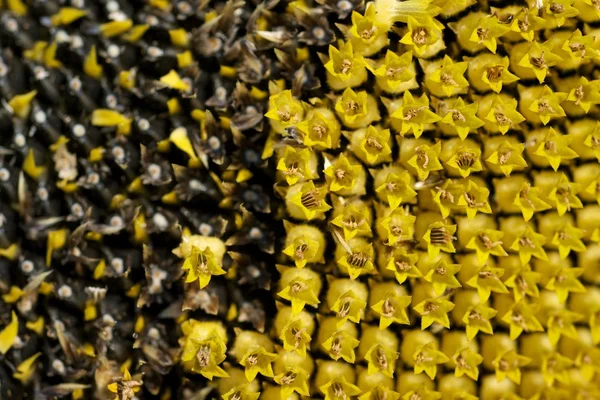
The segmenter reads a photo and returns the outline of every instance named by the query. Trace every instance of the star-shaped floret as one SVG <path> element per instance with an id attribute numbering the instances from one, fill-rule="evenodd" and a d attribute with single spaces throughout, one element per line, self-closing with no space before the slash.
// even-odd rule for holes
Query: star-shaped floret
<path id="1" fill-rule="evenodd" d="M 548 260 L 548 258 L 543 248 L 543 247 L 547 240 L 545 236 L 535 232 L 530 225 L 527 225 L 525 231 L 518 235 L 513 243 L 511 244 L 510 249 L 519 253 L 520 260 L 523 265 L 527 264 L 530 260 L 532 256 L 541 260 Z"/>
<path id="2" fill-rule="evenodd" d="M 419 374 L 424 371 L 432 380 L 435 379 L 437 371 L 437 365 L 445 363 L 449 361 L 449 358 L 442 352 L 438 350 L 434 342 L 432 341 L 419 347 L 413 355 L 413 359 L 415 362 L 414 370 L 415 374 Z"/>
<path id="3" fill-rule="evenodd" d="M 577 313 L 565 309 L 561 309 L 553 313 L 548 319 L 547 324 L 548 337 L 552 345 L 557 345 L 562 335 L 578 341 L 578 335 L 574 323 L 582 320 L 583 316 Z"/>
<path id="4" fill-rule="evenodd" d="M 502 246 L 503 242 L 501 240 L 505 233 L 497 230 L 485 229 L 476 233 L 469 241 L 466 246 L 467 249 L 476 250 L 478 261 L 480 265 L 485 264 L 490 255 L 501 256 L 507 256 L 506 252 Z"/>
<path id="5" fill-rule="evenodd" d="M 589 81 L 584 77 L 580 77 L 580 81 L 578 86 L 570 91 L 567 100 L 572 101 L 583 109 L 585 113 L 588 113 L 592 105 L 600 104 L 600 80 Z"/>
<path id="6" fill-rule="evenodd" d="M 305 357 L 307 348 L 310 344 L 311 340 L 311 336 L 307 332 L 307 330 L 301 318 L 291 320 L 283 329 L 279 338 L 283 341 L 284 349 L 289 352 L 296 351 L 300 356 Z"/>
<path id="7" fill-rule="evenodd" d="M 546 286 L 547 289 L 555 291 L 561 303 L 565 303 L 568 297 L 569 293 L 585 293 L 587 288 L 577 279 L 583 274 L 584 270 L 583 268 L 578 268 L 564 267 L 555 272 L 555 276 L 549 280 Z"/>
<path id="8" fill-rule="evenodd" d="M 585 187 L 585 192 L 591 195 L 596 197 L 596 200 L 600 206 L 600 175 L 599 175 L 589 183 L 589 184 L 586 189 Z"/>
<path id="9" fill-rule="evenodd" d="M 341 228 L 342 228 L 345 240 L 352 240 L 356 235 L 364 236 L 371 236 L 371 228 L 365 217 L 365 211 L 355 205 L 351 204 L 349 206 L 345 206 L 340 214 L 331 221 L 332 224 Z"/>
<path id="10" fill-rule="evenodd" d="M 465 104 L 462 98 L 458 97 L 450 107 L 443 112 L 446 112 L 441 121 L 441 122 L 452 126 L 456 131 L 461 140 L 464 140 L 470 132 L 474 132 L 479 128 L 483 126 L 484 122 L 476 116 L 479 107 L 478 103 Z"/>
<path id="11" fill-rule="evenodd" d="M 359 323 L 364 313 L 367 303 L 363 300 L 356 296 L 352 290 L 351 290 L 341 295 L 334 303 L 331 310 L 337 314 L 338 320 L 338 327 L 342 327 L 345 322 L 349 320 L 355 323 Z"/>
<path id="12" fill-rule="evenodd" d="M 393 323 L 406 324 L 410 323 L 406 310 L 410 304 L 412 299 L 412 296 L 398 295 L 395 293 L 389 293 L 380 301 L 371 307 L 375 313 L 379 315 L 380 319 L 379 326 L 380 329 L 384 329 Z"/>
<path id="13" fill-rule="evenodd" d="M 552 128 L 550 128 L 544 139 L 537 148 L 534 154 L 539 156 L 545 158 L 554 170 L 557 171 L 561 163 L 561 162 L 570 160 L 578 157 L 578 154 L 569 147 L 572 140 L 571 135 L 561 135 Z"/>
<path id="14" fill-rule="evenodd" d="M 314 260 L 318 253 L 320 245 L 318 240 L 314 240 L 307 236 L 297 236 L 290 245 L 285 248 L 282 252 L 294 260 L 296 267 L 301 268 L 305 267 L 307 263 L 307 260 Z"/>
<path id="15" fill-rule="evenodd" d="M 367 68 L 379 79 L 384 80 L 388 87 L 393 91 L 397 90 L 402 84 L 414 79 L 415 75 L 414 70 L 410 69 L 413 63 L 413 57 L 412 52 L 408 51 L 400 55 L 388 49 L 383 62 L 378 63 L 367 60 Z"/>
<path id="16" fill-rule="evenodd" d="M 350 40 L 355 46 L 357 52 L 366 56 L 376 53 L 382 48 L 388 45 L 389 41 L 387 33 L 389 29 L 389 25 L 381 21 L 377 14 L 376 8 L 374 3 L 367 3 L 363 16 L 354 10 L 351 17 L 352 25 L 347 33 Z"/>
<path id="17" fill-rule="evenodd" d="M 295 315 L 299 314 L 307 303 L 315 308 L 320 302 L 318 298 L 318 294 L 316 287 L 315 279 L 308 279 L 297 277 L 289 282 L 278 294 L 281 297 L 287 300 L 291 301 L 293 313 Z"/>
<path id="18" fill-rule="evenodd" d="M 390 140 L 390 129 L 383 129 L 370 125 L 366 130 L 364 137 L 360 142 L 357 148 L 353 150 L 360 159 L 367 162 L 369 165 L 373 165 L 391 160 L 390 153 L 391 155 Z"/>
<path id="19" fill-rule="evenodd" d="M 463 146 L 457 146 L 449 160 L 447 161 L 447 165 L 457 170 L 460 175 L 464 178 L 468 177 L 473 172 L 477 172 L 482 170 L 482 166 L 480 158 L 481 156 L 481 151 L 479 147 Z"/>
<path id="20" fill-rule="evenodd" d="M 383 184 L 375 189 L 376 193 L 381 199 L 386 201 L 390 206 L 390 208 L 395 209 L 403 202 L 409 201 L 416 197 L 416 192 L 412 189 L 410 175 L 407 170 L 400 173 L 388 172 Z"/>
<path id="21" fill-rule="evenodd" d="M 443 218 L 447 218 L 450 214 L 451 210 L 461 208 L 457 203 L 459 198 L 464 192 L 464 186 L 449 179 L 440 186 L 437 186 L 433 189 L 431 189 L 433 200 L 438 206 Z"/>
<path id="22" fill-rule="evenodd" d="M 274 377 L 274 381 L 281 386 L 281 399 L 287 399 L 295 393 L 297 393 L 302 396 L 310 396 L 308 385 L 310 376 L 304 369 L 297 367 L 291 367 L 286 371 L 279 374 Z"/>
<path id="23" fill-rule="evenodd" d="M 351 383 L 347 382 L 346 378 L 343 375 L 333 379 L 324 385 L 320 386 L 319 388 L 325 395 L 325 400 L 339 400 L 348 399 L 357 396 L 363 392 L 356 386 Z"/>
<path id="24" fill-rule="evenodd" d="M 324 66 L 327 72 L 333 77 L 337 78 L 343 84 L 358 76 L 366 75 L 366 65 L 363 57 L 355 52 L 353 48 L 352 42 L 340 42 L 339 49 L 332 45 L 329 46 L 329 61 Z"/>
<path id="25" fill-rule="evenodd" d="M 590 346 L 584 349 L 578 353 L 576 360 L 576 365 L 580 368 L 582 373 L 585 378 L 589 381 L 593 378 L 596 373 L 600 372 L 600 349 L 596 346 Z"/>
<path id="26" fill-rule="evenodd" d="M 229 375 L 218 365 L 226 359 L 226 347 L 221 337 L 215 334 L 204 340 L 198 340 L 191 338 L 187 341 L 181 357 L 182 362 L 192 362 L 192 371 L 201 374 L 211 381 L 215 377 L 229 377 Z"/>
<path id="27" fill-rule="evenodd" d="M 552 45 L 547 42 L 541 44 L 537 41 L 533 41 L 521 60 L 518 63 L 519 66 L 527 69 L 531 69 L 534 74 L 540 83 L 543 83 L 550 68 L 562 61 L 562 58 L 552 52 Z"/>
<path id="28" fill-rule="evenodd" d="M 497 47 L 497 39 L 507 33 L 512 29 L 506 24 L 501 22 L 496 14 L 483 17 L 472 32 L 469 38 L 470 41 L 482 44 L 495 55 Z"/>
<path id="29" fill-rule="evenodd" d="M 517 76 L 513 74 L 509 71 L 509 66 L 510 62 L 508 57 L 504 57 L 499 63 L 495 64 L 490 64 L 486 66 L 483 73 L 481 78 L 483 82 L 489 86 L 494 92 L 499 93 L 501 92 L 503 84 L 507 84 L 515 82 L 519 80 Z"/>
<path id="30" fill-rule="evenodd" d="M 478 212 L 489 214 L 493 212 L 492 211 L 488 201 L 489 191 L 486 187 L 480 187 L 473 181 L 469 180 L 467 185 L 462 195 L 458 198 L 457 205 L 460 206 L 465 207 L 468 219 L 470 220 L 474 218 Z"/>
<path id="31" fill-rule="evenodd" d="M 331 192 L 348 191 L 352 191 L 355 187 L 357 181 L 363 169 L 362 165 L 357 161 L 350 157 L 348 157 L 344 154 L 341 154 L 338 158 L 333 161 L 329 167 L 325 169 L 324 173 L 328 181 Z"/>
<path id="32" fill-rule="evenodd" d="M 270 96 L 269 101 L 269 111 L 264 115 L 268 118 L 274 121 L 281 123 L 284 128 L 292 126 L 301 122 L 304 117 L 304 108 L 302 102 L 292 96 L 291 90 L 284 90 L 277 94 Z"/>
<path id="33" fill-rule="evenodd" d="M 416 170 L 419 180 L 424 181 L 429 176 L 430 172 L 441 170 L 443 168 L 439 160 L 439 155 L 441 151 L 441 142 L 438 142 L 432 146 L 425 144 L 415 147 L 415 155 L 409 159 L 408 164 Z"/>
<path id="34" fill-rule="evenodd" d="M 419 56 L 423 54 L 442 37 L 442 29 L 444 29 L 444 25 L 430 16 L 427 16 L 417 19 L 411 16 L 407 17 L 408 32 L 401 38 L 400 42 L 408 46 L 412 46 L 413 51 Z"/>
<path id="35" fill-rule="evenodd" d="M 498 146 L 486 161 L 493 165 L 497 165 L 504 175 L 509 177 L 514 168 L 521 170 L 527 168 L 527 163 L 522 154 L 524 150 L 524 144 L 518 143 L 512 143 L 506 140 L 501 143 Z"/>
<path id="36" fill-rule="evenodd" d="M 358 239 L 352 239 L 348 245 L 352 253 L 346 253 L 336 261 L 339 267 L 341 267 L 343 271 L 347 272 L 352 280 L 357 279 L 362 274 L 367 274 L 372 272 L 376 269 L 373 262 L 374 258 L 374 250 L 372 244 L 366 241 Z"/>
<path id="37" fill-rule="evenodd" d="M 349 363 L 355 363 L 355 354 L 354 349 L 360 344 L 359 340 L 353 337 L 347 332 L 341 330 L 334 333 L 326 340 L 322 344 L 323 347 L 332 359 L 337 361 L 341 358 Z"/>
<path id="38" fill-rule="evenodd" d="M 181 269 L 189 271 L 186 280 L 186 284 L 198 280 L 201 289 L 207 286 L 210 281 L 212 276 L 223 275 L 226 273 L 217 262 L 213 253 L 209 247 L 202 249 L 193 245 L 190 256 L 186 258 Z"/>
<path id="39" fill-rule="evenodd" d="M 302 180 L 314 179 L 315 177 L 312 173 L 309 167 L 309 162 L 311 153 L 309 149 L 305 148 L 301 149 L 297 149 L 291 146 L 286 146 L 283 156 L 279 161 L 277 166 L 277 170 L 282 171 L 288 185 L 293 185 Z"/>
<path id="40" fill-rule="evenodd" d="M 536 317 L 537 312 L 539 307 L 534 304 L 529 304 L 522 299 L 520 302 L 513 304 L 509 310 L 501 319 L 503 321 L 510 325 L 510 339 L 515 340 L 520 336 L 523 331 L 530 332 L 543 332 L 544 330 L 542 325 Z"/>
<path id="41" fill-rule="evenodd" d="M 546 384 L 551 386 L 554 385 L 555 380 L 564 384 L 569 384 L 569 373 L 568 369 L 573 365 L 573 361 L 557 352 L 553 352 L 544 356 L 543 355 L 541 369 Z"/>
<path id="42" fill-rule="evenodd" d="M 489 298 L 491 292 L 499 293 L 503 294 L 508 293 L 508 290 L 500 278 L 504 275 L 504 270 L 501 268 L 492 267 L 485 265 L 476 270 L 476 272 L 466 283 L 468 285 L 477 289 L 481 302 L 486 302 Z"/>
<path id="43" fill-rule="evenodd" d="M 397 281 L 401 284 L 405 282 L 407 278 L 419 278 L 423 276 L 419 269 L 415 266 L 419 256 L 415 253 L 410 253 L 404 246 L 398 246 L 393 249 L 390 255 L 386 269 L 394 272 Z"/>
<path id="44" fill-rule="evenodd" d="M 300 190 L 292 196 L 291 195 L 290 201 L 293 205 L 299 208 L 305 219 L 309 220 L 314 219 L 320 216 L 331 208 L 325 201 L 328 191 L 326 187 L 316 187 L 313 181 L 309 181 L 300 185 Z"/>
<path id="45" fill-rule="evenodd" d="M 566 115 L 563 108 L 559 105 L 568 98 L 566 93 L 557 92 L 553 92 L 551 88 L 547 86 L 544 86 L 538 96 L 529 107 L 528 110 L 538 115 L 542 123 L 545 125 L 553 118 L 563 117 Z"/>
<path id="46" fill-rule="evenodd" d="M 520 384 L 521 380 L 521 373 L 520 368 L 527 365 L 531 362 L 530 358 L 520 355 L 514 350 L 509 350 L 498 355 L 493 364 L 496 370 L 496 377 L 498 381 L 502 381 L 506 377 L 507 377 L 516 384 Z"/>
<path id="47" fill-rule="evenodd" d="M 581 200 L 575 195 L 582 189 L 580 184 L 571 183 L 568 179 L 565 174 L 562 174 L 556 186 L 552 190 L 548 196 L 548 198 L 556 203 L 556 207 L 560 215 L 562 215 L 567 211 L 571 211 L 571 208 L 582 208 Z"/>
<path id="48" fill-rule="evenodd" d="M 493 336 L 493 329 L 490 320 L 497 315 L 497 311 L 494 309 L 486 306 L 480 303 L 476 305 L 469 307 L 462 319 L 466 326 L 466 333 L 469 340 L 473 340 L 480 331 Z"/>
<path id="49" fill-rule="evenodd" d="M 260 396 L 260 392 L 253 392 L 249 390 L 248 385 L 241 385 L 233 388 L 221 397 L 225 400 L 257 400 Z"/>
<path id="50" fill-rule="evenodd" d="M 532 187 L 529 182 L 523 182 L 521 188 L 515 197 L 513 204 L 521 209 L 525 221 L 529 221 L 535 212 L 547 210 L 552 207 L 540 198 L 541 190 L 538 188 Z"/>
<path id="51" fill-rule="evenodd" d="M 526 296 L 537 297 L 539 296 L 539 290 L 537 286 L 541 279 L 541 274 L 537 272 L 532 271 L 530 267 L 525 262 L 525 266 L 521 267 L 514 271 L 512 275 L 504 282 L 506 286 L 513 289 L 515 302 L 518 302 Z"/>
<path id="52" fill-rule="evenodd" d="M 446 96 L 450 96 L 454 94 L 457 89 L 463 89 L 468 87 L 469 83 L 466 78 L 463 77 L 468 67 L 468 62 L 454 62 L 451 57 L 445 55 L 442 61 L 441 68 L 436 69 L 430 76 L 431 81 L 435 82 L 441 85 Z"/>
<path id="53" fill-rule="evenodd" d="M 403 208 L 399 207 L 389 213 L 386 217 L 378 219 L 378 229 L 380 237 L 386 245 L 393 246 L 391 245 L 401 244 L 412 239 L 414 232 L 414 225 L 416 220 L 415 216 L 410 214 L 409 211 Z"/>
<path id="54" fill-rule="evenodd" d="M 556 231 L 550 243 L 553 245 L 558 247 L 560 257 L 563 259 L 567 258 L 571 251 L 582 252 L 586 250 L 586 246 L 581 239 L 584 237 L 584 233 L 582 229 L 575 227 L 569 223 Z"/>
<path id="55" fill-rule="evenodd" d="M 504 100 L 501 96 L 496 95 L 493 101 L 489 111 L 484 117 L 484 119 L 493 125 L 504 135 L 509 129 L 517 129 L 518 125 L 526 120 L 524 116 L 517 111 L 517 107 L 518 103 L 516 99 L 508 99 Z"/>
<path id="56" fill-rule="evenodd" d="M 439 296 L 443 294 L 447 288 L 452 288 L 452 289 L 461 287 L 461 285 L 455 276 L 461 268 L 461 264 L 449 264 L 445 259 L 441 259 L 424 277 L 424 279 L 433 285 L 435 293 Z"/>
<path id="57" fill-rule="evenodd" d="M 428 253 L 430 258 L 434 258 L 442 251 L 449 253 L 454 253 L 456 250 L 453 243 L 456 238 L 454 235 L 457 229 L 457 225 L 449 225 L 442 221 L 438 221 L 429 225 L 427 230 L 422 239 L 428 244 Z"/>
<path id="58" fill-rule="evenodd" d="M 277 357 L 277 354 L 271 352 L 267 352 L 264 347 L 261 346 L 260 348 L 249 351 L 244 355 L 240 361 L 240 364 L 245 367 L 245 376 L 249 382 L 255 379 L 255 378 L 259 373 L 266 377 L 273 377 L 273 370 L 271 364 Z"/>
<path id="59" fill-rule="evenodd" d="M 367 126 L 371 121 L 367 119 L 370 113 L 367 91 L 360 91 L 356 92 L 349 88 L 348 87 L 338 99 L 335 105 L 335 109 L 338 115 L 344 124 L 351 127 Z M 379 116 L 378 112 L 374 119 L 379 120 Z"/>
<path id="60" fill-rule="evenodd" d="M 434 123 L 442 119 L 429 108 L 429 99 L 425 93 L 419 98 L 414 98 L 412 94 L 408 91 L 404 92 L 402 103 L 398 109 L 392 113 L 391 118 L 399 120 L 402 124 L 400 133 L 402 136 L 411 130 L 416 138 L 420 137 L 426 125 Z"/>
<path id="61" fill-rule="evenodd" d="M 591 149 L 596 157 L 600 162 L 600 120 L 596 125 L 593 131 L 589 134 L 588 134 L 584 140 L 584 145 Z"/>
<path id="62" fill-rule="evenodd" d="M 475 381 L 478 381 L 479 371 L 478 365 L 483 362 L 483 357 L 478 353 L 470 346 L 466 346 L 455 353 L 452 359 L 456 365 L 455 370 L 455 376 L 458 377 L 465 375 L 472 379 Z"/>
<path id="63" fill-rule="evenodd" d="M 565 40 L 560 49 L 564 51 L 571 56 L 572 61 L 588 62 L 598 56 L 599 52 L 595 42 L 596 39 L 594 34 L 583 35 L 580 29 L 576 29 L 566 41 Z"/>
<path id="64" fill-rule="evenodd" d="M 518 32 L 523 38 L 529 42 L 533 41 L 535 37 L 535 32 L 545 27 L 547 23 L 545 19 L 538 16 L 538 10 L 535 6 L 530 8 L 526 9 L 514 16 L 512 25 L 513 31 Z"/>
<path id="65" fill-rule="evenodd" d="M 308 117 L 301 122 L 296 126 L 302 135 L 302 143 L 306 146 L 310 148 L 314 147 L 318 149 L 327 149 L 337 147 L 337 139 L 339 138 L 341 130 L 340 125 L 338 121 L 329 110 L 322 110 L 316 109 L 309 112 Z M 327 117 L 331 114 L 331 118 Z"/>
<path id="66" fill-rule="evenodd" d="M 440 324 L 449 330 L 450 324 L 448 313 L 454 308 L 454 304 L 445 298 L 431 298 L 422 301 L 413 308 L 421 315 L 421 329 L 424 330 L 435 322 Z"/>
<path id="67" fill-rule="evenodd" d="M 387 377 L 392 378 L 396 367 L 396 360 L 398 357 L 398 353 L 391 349 L 387 348 L 381 344 L 375 344 L 369 349 L 365 355 L 365 358 L 368 363 L 368 374 L 371 375 L 380 372 Z"/>
<path id="68" fill-rule="evenodd" d="M 579 14 L 579 10 L 571 4 L 573 4 L 573 0 L 552 0 L 544 4 L 544 15 L 549 21 L 551 20 L 555 21 L 558 26 L 559 27 L 563 25 L 567 19 L 577 16 Z"/>

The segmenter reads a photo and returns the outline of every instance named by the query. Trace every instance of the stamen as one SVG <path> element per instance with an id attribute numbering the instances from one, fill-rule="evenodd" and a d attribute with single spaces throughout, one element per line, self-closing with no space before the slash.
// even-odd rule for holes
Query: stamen
<path id="1" fill-rule="evenodd" d="M 430 240 L 431 244 L 438 245 L 443 245 L 447 244 L 456 239 L 457 238 L 453 236 L 443 227 L 436 228 L 432 228 L 430 234 Z"/>
<path id="2" fill-rule="evenodd" d="M 421 46 L 427 44 L 429 35 L 427 29 L 422 27 L 419 27 L 414 30 L 412 35 L 412 39 L 415 44 Z"/>
<path id="3" fill-rule="evenodd" d="M 499 65 L 488 68 L 486 72 L 487 77 L 490 82 L 494 82 L 500 79 L 505 68 L 505 67 L 501 65 Z"/>

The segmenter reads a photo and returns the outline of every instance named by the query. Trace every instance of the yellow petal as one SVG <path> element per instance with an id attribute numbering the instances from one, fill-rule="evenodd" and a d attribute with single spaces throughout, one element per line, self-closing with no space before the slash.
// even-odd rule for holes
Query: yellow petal
<path id="1" fill-rule="evenodd" d="M 10 100 L 8 104 L 12 108 L 14 113 L 21 119 L 26 119 L 29 115 L 31 108 L 30 106 L 38 91 L 34 90 L 27 93 L 15 96 Z"/>
<path id="2" fill-rule="evenodd" d="M 58 68 L 62 66 L 62 63 L 56 59 L 57 42 L 53 42 L 45 49 L 43 59 L 44 62 L 48 68 Z"/>
<path id="3" fill-rule="evenodd" d="M 131 129 L 131 124 L 132 120 L 128 118 L 116 111 L 108 109 L 95 109 L 92 114 L 92 123 L 94 126 L 111 127 L 117 126 L 118 128 L 117 132 L 125 135 L 129 133 Z"/>
<path id="4" fill-rule="evenodd" d="M 133 222 L 134 228 L 134 239 L 136 243 L 145 243 L 148 239 L 148 235 L 146 227 L 146 223 L 145 216 L 140 212 L 135 218 Z"/>
<path id="5" fill-rule="evenodd" d="M 106 263 L 104 259 L 101 259 L 95 267 L 93 275 L 94 279 L 98 280 L 104 276 L 105 272 Z"/>
<path id="6" fill-rule="evenodd" d="M 9 247 L 4 249 L 0 249 L 0 257 L 4 257 L 12 261 L 13 261 L 18 257 L 20 253 L 20 249 L 18 244 L 16 242 L 9 246 Z"/>
<path id="7" fill-rule="evenodd" d="M 84 321 L 89 321 L 93 320 L 97 318 L 97 311 L 96 304 L 92 301 L 88 301 L 85 306 L 84 313 Z"/>
<path id="8" fill-rule="evenodd" d="M 170 135 L 170 141 L 182 151 L 188 155 L 193 160 L 198 159 L 195 153 L 191 142 L 187 134 L 187 130 L 183 127 L 179 127 L 174 130 Z"/>
<path id="9" fill-rule="evenodd" d="M 20 297 L 24 294 L 23 290 L 16 286 L 11 286 L 9 293 L 2 296 L 3 301 L 10 304 L 14 303 L 19 300 Z"/>
<path id="10" fill-rule="evenodd" d="M 160 78 L 160 82 L 171 88 L 179 90 L 185 91 L 189 90 L 189 85 L 183 81 L 175 70 L 171 70 L 165 75 Z"/>
<path id="11" fill-rule="evenodd" d="M 81 18 L 87 15 L 87 11 L 72 7 L 62 7 L 56 14 L 51 17 L 51 21 L 54 26 L 63 25 L 68 25 Z"/>
<path id="12" fill-rule="evenodd" d="M 24 384 L 28 382 L 31 378 L 36 369 L 34 364 L 37 359 L 43 353 L 39 352 L 34 355 L 28 358 L 18 365 L 15 372 L 13 374 L 14 378 L 20 381 Z"/>
<path id="13" fill-rule="evenodd" d="M 127 70 L 129 71 L 121 71 L 119 75 L 119 85 L 124 88 L 127 89 L 132 89 L 135 85 L 135 73 L 131 70 Z"/>
<path id="14" fill-rule="evenodd" d="M 19 16 L 23 16 L 27 15 L 28 9 L 28 8 L 25 3 L 20 0 L 7 0 L 7 4 L 8 8 L 9 9 L 17 15 Z"/>
<path id="15" fill-rule="evenodd" d="M 103 68 L 97 61 L 97 57 L 96 48 L 94 44 L 90 50 L 89 54 L 86 56 L 83 67 L 86 74 L 91 77 L 98 79 L 102 76 L 103 72 Z"/>
<path id="16" fill-rule="evenodd" d="M 189 39 L 188 34 L 186 30 L 182 28 L 175 30 L 169 30 L 170 40 L 171 38 L 171 43 L 176 46 L 186 48 L 189 46 Z"/>
<path id="17" fill-rule="evenodd" d="M 11 321 L 0 333 L 0 353 L 5 354 L 11 348 L 18 333 L 19 323 L 16 313 L 13 310 L 11 313 Z"/>
<path id="18" fill-rule="evenodd" d="M 108 38 L 122 34 L 128 31 L 133 25 L 132 19 L 128 19 L 123 21 L 114 21 L 106 23 L 100 25 L 100 32 L 104 37 Z"/>
<path id="19" fill-rule="evenodd" d="M 143 25 L 138 25 L 134 26 L 131 30 L 124 35 L 123 34 L 123 39 L 129 42 L 134 43 L 140 40 L 148 29 L 149 29 L 149 25 L 147 24 L 141 24 Z"/>
<path id="20" fill-rule="evenodd" d="M 136 320 L 134 328 L 134 331 L 137 333 L 141 333 L 145 326 L 145 321 L 144 317 L 140 315 Z"/>
<path id="21" fill-rule="evenodd" d="M 102 161 L 105 150 L 103 147 L 97 147 L 93 149 L 92 149 L 89 154 L 88 159 L 90 162 L 94 163 Z"/>
<path id="22" fill-rule="evenodd" d="M 60 249 L 65 246 L 68 236 L 68 229 L 61 229 L 59 230 L 52 231 L 48 233 L 47 241 L 46 264 L 48 266 L 50 266 L 52 257 L 52 253 L 56 250 Z"/>
<path id="23" fill-rule="evenodd" d="M 192 53 L 188 50 L 176 55 L 178 63 L 178 67 L 181 68 L 185 68 L 191 65 L 194 61 Z"/>
<path id="24" fill-rule="evenodd" d="M 28 154 L 25 160 L 24 160 L 22 168 L 25 173 L 35 180 L 37 180 L 45 171 L 45 167 L 38 167 L 35 161 L 35 157 L 32 149 L 30 149 Z"/>
<path id="25" fill-rule="evenodd" d="M 25 50 L 23 54 L 25 58 L 41 63 L 43 59 L 43 55 L 45 50 L 48 45 L 49 44 L 45 41 L 36 41 L 33 47 L 27 50 Z"/>
<path id="26" fill-rule="evenodd" d="M 45 322 L 44 318 L 41 316 L 34 321 L 32 321 L 26 322 L 26 327 L 31 330 L 38 334 L 39 336 L 43 335 L 45 326 Z"/>

